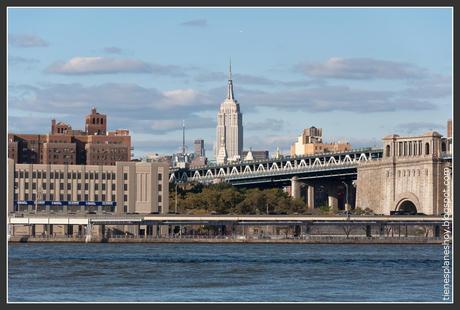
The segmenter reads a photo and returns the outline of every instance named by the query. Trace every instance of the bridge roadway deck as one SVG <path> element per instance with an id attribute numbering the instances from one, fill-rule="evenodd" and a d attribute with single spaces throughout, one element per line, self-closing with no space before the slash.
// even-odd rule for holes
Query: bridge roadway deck
<path id="1" fill-rule="evenodd" d="M 440 216 L 331 216 L 307 216 L 299 215 L 265 216 L 243 215 L 216 215 L 204 216 L 182 215 L 142 215 L 115 216 L 103 216 L 99 215 L 91 216 L 54 216 L 38 215 L 11 216 L 7 219 L 9 224 L 26 225 L 36 224 L 85 225 L 91 224 L 96 225 L 130 225 L 134 224 L 141 225 L 145 224 L 154 225 L 180 225 L 220 224 L 255 225 L 275 225 L 306 224 L 304 223 L 337 225 L 344 224 L 375 224 L 379 223 L 392 224 L 442 224 L 446 219 Z M 450 223 L 452 219 L 447 219 Z"/>

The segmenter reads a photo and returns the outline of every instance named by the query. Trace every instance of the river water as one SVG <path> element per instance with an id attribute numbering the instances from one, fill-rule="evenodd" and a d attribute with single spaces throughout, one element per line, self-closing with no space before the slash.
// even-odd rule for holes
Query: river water
<path id="1" fill-rule="evenodd" d="M 271 302 L 414 301 L 442 301 L 443 279 L 443 249 L 441 245 L 350 245 L 308 244 L 83 244 L 9 244 L 8 257 L 8 302 L 27 301 L 50 302 L 95 302 Z"/>

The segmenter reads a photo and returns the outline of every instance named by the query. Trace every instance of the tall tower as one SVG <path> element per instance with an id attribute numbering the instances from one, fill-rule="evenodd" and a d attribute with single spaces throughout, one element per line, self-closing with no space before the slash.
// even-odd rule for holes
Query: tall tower
<path id="1" fill-rule="evenodd" d="M 233 84 L 232 79 L 231 62 L 230 60 L 229 69 L 229 74 L 227 90 L 227 96 L 220 106 L 220 109 L 217 115 L 216 142 L 215 154 L 217 163 L 222 163 L 222 156 L 218 156 L 225 154 L 228 161 L 235 161 L 240 159 L 242 155 L 243 145 L 243 137 L 242 114 L 240 111 L 239 103 L 234 98 Z M 224 150 L 220 151 L 222 147 Z"/>

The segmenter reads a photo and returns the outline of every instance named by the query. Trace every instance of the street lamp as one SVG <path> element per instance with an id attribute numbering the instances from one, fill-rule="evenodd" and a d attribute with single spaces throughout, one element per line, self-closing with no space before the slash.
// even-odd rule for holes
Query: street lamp
<path id="1" fill-rule="evenodd" d="M 342 181 L 342 182 L 345 186 L 346 190 L 346 197 L 345 201 L 346 199 L 345 207 L 346 211 L 350 211 L 348 209 L 348 185 L 346 182 Z"/>

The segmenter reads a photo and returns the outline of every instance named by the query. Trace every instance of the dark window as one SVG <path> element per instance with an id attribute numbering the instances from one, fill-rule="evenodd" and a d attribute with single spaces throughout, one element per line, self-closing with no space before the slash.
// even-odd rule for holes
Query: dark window
<path id="1" fill-rule="evenodd" d="M 115 183 L 112 183 L 112 191 L 115 191 Z"/>
<path id="2" fill-rule="evenodd" d="M 97 190 L 98 190 L 98 183 L 95 183 L 94 185 L 94 189 Z"/>
<path id="3" fill-rule="evenodd" d="M 24 177 L 23 171 L 20 171 L 19 173 L 19 177 L 21 178 L 25 178 Z"/>
<path id="4" fill-rule="evenodd" d="M 162 185 L 160 184 L 158 184 L 158 191 L 162 191 Z"/>
<path id="5" fill-rule="evenodd" d="M 105 201 L 106 201 L 106 195 L 102 194 L 102 199 L 100 200 Z"/>
<path id="6" fill-rule="evenodd" d="M 386 148 L 386 157 L 390 157 L 390 145 L 387 145 Z"/>
<path id="7" fill-rule="evenodd" d="M 35 190 L 36 188 L 36 184 L 34 181 L 32 184 L 32 189 Z"/>
<path id="8" fill-rule="evenodd" d="M 16 171 L 14 171 L 14 178 L 18 178 L 18 172 Z"/>
<path id="9" fill-rule="evenodd" d="M 85 179 L 88 179 L 88 172 L 85 172 Z"/>
<path id="10" fill-rule="evenodd" d="M 29 176 L 28 171 L 25 171 L 25 178 L 29 178 Z"/>
<path id="11" fill-rule="evenodd" d="M 34 170 L 32 173 L 32 178 L 36 178 L 36 173 Z"/>
<path id="12" fill-rule="evenodd" d="M 93 175 L 94 176 L 92 172 L 90 173 L 90 177 L 89 177 L 91 181 L 93 179 Z"/>
<path id="13" fill-rule="evenodd" d="M 102 173 L 102 180 L 105 180 L 106 178 L 106 174 L 104 173 Z"/>
<path id="14" fill-rule="evenodd" d="M 425 155 L 429 155 L 430 153 L 430 147 L 429 143 L 425 143 Z"/>
<path id="15" fill-rule="evenodd" d="M 124 201 L 126 202 L 128 200 L 127 195 L 124 195 Z"/>
<path id="16" fill-rule="evenodd" d="M 158 197 L 158 202 L 162 202 L 162 197 L 160 194 Z"/>
<path id="17" fill-rule="evenodd" d="M 158 176 L 158 180 L 161 181 L 162 179 L 162 174 L 159 173 Z"/>
<path id="18" fill-rule="evenodd" d="M 54 200 L 54 195 L 52 194 L 50 194 L 50 200 Z"/>
<path id="19" fill-rule="evenodd" d="M 67 190 L 71 190 L 71 184 L 69 183 L 67 183 Z"/>
<path id="20" fill-rule="evenodd" d="M 95 175 L 95 179 L 98 180 L 98 173 L 96 171 Z"/>
<path id="21" fill-rule="evenodd" d="M 79 181 L 81 178 L 81 172 L 77 172 L 79 173 L 77 174 L 78 176 Z"/>
<path id="22" fill-rule="evenodd" d="M 81 190 L 81 183 L 77 183 L 77 190 Z"/>
<path id="23" fill-rule="evenodd" d="M 128 189 L 128 184 L 124 184 L 124 191 L 127 191 Z"/>
<path id="24" fill-rule="evenodd" d="M 64 189 L 64 183 L 60 183 L 60 188 L 59 186 L 60 190 L 62 190 Z"/>
<path id="25" fill-rule="evenodd" d="M 54 172 L 50 172 L 50 179 L 54 179 Z"/>
<path id="26" fill-rule="evenodd" d="M 34 200 L 36 200 L 36 195 L 34 192 L 32 195 L 32 200 L 36 201 Z"/>
<path id="27" fill-rule="evenodd" d="M 111 175 L 111 179 L 114 180 L 115 180 L 115 173 L 112 173 Z"/>
<path id="28" fill-rule="evenodd" d="M 41 171 L 37 171 L 39 172 L 37 174 L 39 179 L 42 178 L 42 174 Z"/>
<path id="29" fill-rule="evenodd" d="M 64 179 L 64 173 L 62 172 L 60 172 L 60 179 Z M 57 158 L 57 156 L 54 157 Z"/>
<path id="30" fill-rule="evenodd" d="M 54 188 L 54 183 L 50 183 L 50 189 L 53 190 Z"/>
<path id="31" fill-rule="evenodd" d="M 71 178 L 71 174 L 69 171 L 67 174 L 67 178 L 70 179 Z"/>
<path id="32" fill-rule="evenodd" d="M 85 188 L 84 186 L 85 190 L 88 190 L 88 183 L 85 183 Z"/>
<path id="33" fill-rule="evenodd" d="M 104 182 L 102 185 L 102 190 L 104 191 L 106 188 L 106 186 Z"/>
<path id="34" fill-rule="evenodd" d="M 42 189 L 46 190 L 47 186 L 46 188 L 46 184 L 48 183 L 44 182 L 42 184 Z"/>
<path id="35" fill-rule="evenodd" d="M 95 201 L 99 201 L 99 197 L 98 194 L 94 194 L 96 195 L 93 197 L 95 197 Z"/>
<path id="36" fill-rule="evenodd" d="M 88 194 L 85 194 L 84 197 L 85 201 L 88 201 Z"/>
<path id="37" fill-rule="evenodd" d="M 124 207 L 124 213 L 127 213 L 128 208 L 125 204 Z"/>
<path id="38" fill-rule="evenodd" d="M 73 172 L 72 174 L 72 178 L 75 179 L 76 179 L 76 172 Z"/>
<path id="39" fill-rule="evenodd" d="M 112 195 L 112 201 L 115 201 L 116 199 L 115 195 Z"/>
<path id="40" fill-rule="evenodd" d="M 124 173 L 124 180 L 128 180 L 128 174 L 126 173 Z"/>

